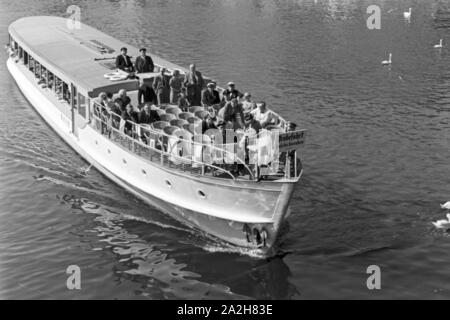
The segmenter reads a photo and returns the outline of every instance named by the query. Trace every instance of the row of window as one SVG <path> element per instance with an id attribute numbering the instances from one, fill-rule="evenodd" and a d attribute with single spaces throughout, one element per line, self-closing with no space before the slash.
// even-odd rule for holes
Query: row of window
<path id="1" fill-rule="evenodd" d="M 18 55 L 20 61 L 34 74 L 38 81 L 38 84 L 53 91 L 61 101 L 64 101 L 77 110 L 80 116 L 87 119 L 88 105 L 89 101 L 88 98 L 78 92 L 75 86 L 70 86 L 55 75 L 44 66 L 20 46 L 17 42 L 10 38 L 11 49 L 12 47 Z"/>

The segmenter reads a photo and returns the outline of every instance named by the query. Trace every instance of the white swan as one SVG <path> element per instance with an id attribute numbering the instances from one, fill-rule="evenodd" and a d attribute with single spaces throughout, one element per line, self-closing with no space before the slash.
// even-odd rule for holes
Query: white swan
<path id="1" fill-rule="evenodd" d="M 403 14 L 405 19 L 410 20 L 412 12 L 412 7 L 411 9 L 410 7 L 408 12 L 404 12 Z"/>
<path id="2" fill-rule="evenodd" d="M 440 43 L 434 46 L 434 48 L 438 49 L 443 48 L 443 39 L 440 39 Z"/>
<path id="3" fill-rule="evenodd" d="M 432 222 L 433 225 L 438 229 L 450 229 L 450 214 L 447 214 L 447 220 L 440 220 L 436 222 Z"/>
<path id="4" fill-rule="evenodd" d="M 450 201 L 446 203 L 442 205 L 441 204 L 441 209 L 443 209 L 450 210 Z"/>
<path id="5" fill-rule="evenodd" d="M 389 56 L 389 60 L 386 60 L 382 61 L 382 65 L 391 65 L 392 63 L 392 53 L 390 53 Z"/>

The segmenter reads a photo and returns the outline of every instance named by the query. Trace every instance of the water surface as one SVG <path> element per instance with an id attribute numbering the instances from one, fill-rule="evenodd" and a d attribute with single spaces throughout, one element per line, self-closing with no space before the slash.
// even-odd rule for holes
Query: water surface
<path id="1" fill-rule="evenodd" d="M 248 299 L 424 298 L 433 299 L 450 298 L 450 236 L 434 229 L 430 223 L 445 216 L 438 205 L 450 199 L 450 66 L 449 49 L 433 50 L 440 38 L 450 44 L 450 1 L 292 1 L 259 0 L 59 1 L 55 0 L 19 1 L 0 0 L 0 38 L 7 42 L 7 25 L 21 17 L 31 15 L 63 15 L 70 4 L 80 5 L 84 22 L 138 47 L 145 46 L 152 52 L 184 67 L 195 62 L 201 71 L 222 84 L 232 80 L 244 91 L 248 91 L 309 131 L 308 143 L 302 152 L 305 175 L 293 198 L 290 231 L 277 256 L 269 259 L 257 259 L 247 252 L 228 248 L 171 220 L 127 193 L 94 170 L 85 172 L 88 165 L 48 127 L 27 102 L 8 73 L 4 63 L 0 64 L 0 278 L 0 298 L 127 299 Z M 376 293 L 366 289 L 366 268 L 374 264 L 382 268 L 382 290 Z M 382 12 L 382 30 L 372 32 L 366 28 L 366 8 L 372 4 L 380 5 Z M 67 291 L 65 269 L 71 264 L 82 268 L 82 291 Z M 392 51 L 394 63 L 391 68 L 383 68 L 380 63 Z M 411 23 L 404 22 L 402 15 L 409 7 L 414 8 Z M 6 61 L 6 54 L 1 50 L 1 60 Z"/>

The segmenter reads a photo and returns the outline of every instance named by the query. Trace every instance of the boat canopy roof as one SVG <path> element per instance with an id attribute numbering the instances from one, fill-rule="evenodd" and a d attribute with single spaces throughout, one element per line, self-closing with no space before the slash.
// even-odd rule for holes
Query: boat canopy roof
<path id="1" fill-rule="evenodd" d="M 102 91 L 114 91 L 111 87 L 124 88 L 131 90 L 138 85 L 136 80 L 128 80 L 117 82 L 113 82 L 103 76 L 111 72 L 112 66 L 115 70 L 115 60 L 110 58 L 114 58 L 120 54 L 121 47 L 128 47 L 128 55 L 136 58 L 139 54 L 138 48 L 129 45 L 85 24 L 81 24 L 81 28 L 72 30 L 68 27 L 66 18 L 45 16 L 21 18 L 10 25 L 9 30 L 10 34 L 19 45 L 53 73 L 62 79 L 72 81 L 77 87 L 80 92 L 84 92 L 92 97 Z M 170 70 L 178 69 L 185 73 L 186 70 L 158 57 L 151 55 L 155 65 L 164 67 Z"/>

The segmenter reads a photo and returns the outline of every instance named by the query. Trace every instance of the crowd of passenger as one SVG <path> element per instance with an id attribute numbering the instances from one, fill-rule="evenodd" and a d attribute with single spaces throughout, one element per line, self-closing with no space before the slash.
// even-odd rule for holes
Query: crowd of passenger
<path id="1" fill-rule="evenodd" d="M 188 112 L 193 107 L 201 106 L 205 112 L 201 118 L 203 133 L 210 129 L 252 130 L 257 133 L 263 129 L 272 129 L 278 127 L 282 121 L 278 115 L 268 109 L 265 102 L 255 103 L 249 93 L 242 94 L 236 87 L 235 82 L 229 82 L 226 89 L 220 95 L 215 81 L 206 82 L 201 73 L 193 63 L 186 74 L 182 75 L 179 70 L 174 70 L 170 75 L 165 68 L 159 68 L 157 74 L 150 78 L 140 78 L 137 106 L 133 106 L 130 98 L 125 90 L 121 90 L 116 97 L 109 93 L 101 93 L 97 101 L 105 107 L 106 111 L 118 114 L 126 123 L 125 132 L 130 134 L 133 125 L 128 122 L 139 124 L 151 124 L 162 120 L 157 110 L 159 106 L 169 103 L 176 106 L 183 112 Z M 133 64 L 127 53 L 127 48 L 122 48 L 121 53 L 116 59 L 116 67 L 139 78 L 139 74 L 148 73 L 155 73 L 155 65 L 152 58 L 148 56 L 145 48 L 140 49 L 140 55 Z M 292 129 L 292 125 L 288 125 L 288 129 Z M 118 126 L 117 122 L 112 124 Z"/>

